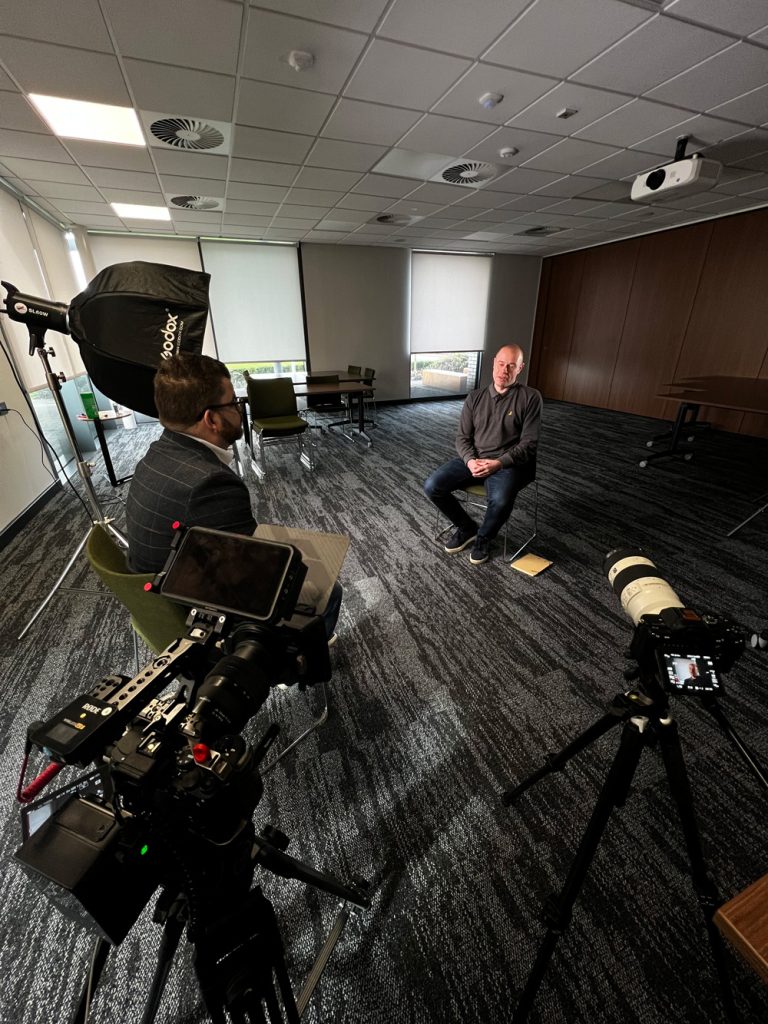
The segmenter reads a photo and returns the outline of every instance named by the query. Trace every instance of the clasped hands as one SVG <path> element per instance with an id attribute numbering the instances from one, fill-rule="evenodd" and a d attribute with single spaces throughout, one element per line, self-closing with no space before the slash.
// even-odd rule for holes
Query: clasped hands
<path id="1" fill-rule="evenodd" d="M 467 467 L 474 477 L 479 478 L 483 478 L 491 475 L 502 468 L 502 464 L 500 460 L 494 459 L 470 459 L 467 463 Z"/>

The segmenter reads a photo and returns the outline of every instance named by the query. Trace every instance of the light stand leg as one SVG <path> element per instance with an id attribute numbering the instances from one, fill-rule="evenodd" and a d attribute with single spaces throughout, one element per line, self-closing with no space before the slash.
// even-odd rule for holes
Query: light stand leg
<path id="1" fill-rule="evenodd" d="M 53 373 L 48 360 L 49 351 L 44 348 L 41 337 L 36 349 L 44 368 L 47 382 L 69 442 L 75 455 L 78 473 L 83 483 L 86 501 L 89 508 L 92 523 L 104 526 L 115 538 L 121 546 L 128 548 L 127 539 L 112 523 L 103 510 L 92 482 L 90 466 L 84 460 L 61 396 L 61 381 L 57 375 Z M 88 539 L 88 534 L 79 545 L 52 589 L 17 638 L 21 640 L 48 604 L 61 585 L 63 580 L 81 553 Z"/>

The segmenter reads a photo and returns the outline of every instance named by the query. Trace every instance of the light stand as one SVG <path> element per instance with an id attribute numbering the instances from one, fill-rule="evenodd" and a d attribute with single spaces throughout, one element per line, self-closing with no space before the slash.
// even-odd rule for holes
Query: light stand
<path id="1" fill-rule="evenodd" d="M 107 517 L 102 509 L 91 478 L 91 466 L 84 460 L 61 396 L 62 377 L 53 372 L 49 362 L 49 355 L 55 355 L 53 349 L 45 349 L 45 328 L 29 326 L 30 356 L 34 355 L 36 351 L 44 367 L 45 377 L 66 434 L 75 455 L 77 469 L 84 486 L 85 498 L 88 505 L 93 525 L 100 525 L 107 529 L 123 547 L 128 548 L 127 538 L 115 528 L 111 519 Z M 21 640 L 50 602 L 86 545 L 90 532 L 90 528 L 77 547 L 49 593 L 38 607 L 17 638 Z"/>

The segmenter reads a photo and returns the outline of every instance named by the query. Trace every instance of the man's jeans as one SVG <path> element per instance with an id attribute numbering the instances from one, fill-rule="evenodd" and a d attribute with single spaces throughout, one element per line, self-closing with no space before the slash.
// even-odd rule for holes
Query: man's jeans
<path id="1" fill-rule="evenodd" d="M 485 484 L 487 507 L 484 519 L 478 530 L 478 537 L 489 541 L 493 540 L 504 525 L 512 511 L 517 493 L 534 479 L 535 469 L 531 465 L 517 466 L 501 470 L 484 478 L 477 478 L 473 476 L 462 459 L 457 457 L 435 470 L 425 482 L 424 491 L 441 512 L 458 528 L 469 531 L 474 530 L 477 524 L 468 514 L 463 504 L 454 497 L 452 491 L 471 484 Z"/>

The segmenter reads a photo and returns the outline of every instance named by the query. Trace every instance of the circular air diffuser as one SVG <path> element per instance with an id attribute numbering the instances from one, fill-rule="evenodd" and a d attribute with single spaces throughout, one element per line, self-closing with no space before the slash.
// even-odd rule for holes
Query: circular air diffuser
<path id="1" fill-rule="evenodd" d="M 441 177 L 447 183 L 463 185 L 475 185 L 490 180 L 496 176 L 496 168 L 491 164 L 474 161 L 467 161 L 449 167 L 442 172 Z"/>
<path id="2" fill-rule="evenodd" d="M 149 126 L 153 136 L 162 142 L 177 149 L 192 150 L 209 150 L 222 146 L 225 140 L 223 135 L 218 129 L 203 121 L 187 118 L 165 118 L 154 122 Z"/>
<path id="3" fill-rule="evenodd" d="M 171 198 L 171 202 L 174 206 L 182 208 L 201 211 L 216 210 L 220 208 L 220 204 L 219 200 L 202 196 L 177 196 Z"/>

